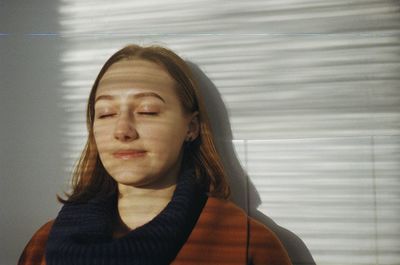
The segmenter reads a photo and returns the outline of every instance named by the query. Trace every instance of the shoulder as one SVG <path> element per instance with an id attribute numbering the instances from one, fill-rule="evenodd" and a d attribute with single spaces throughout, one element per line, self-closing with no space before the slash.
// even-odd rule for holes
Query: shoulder
<path id="1" fill-rule="evenodd" d="M 201 214 L 200 218 L 207 223 L 214 227 L 221 227 L 221 231 L 225 233 L 234 230 L 237 238 L 240 234 L 246 238 L 247 224 L 247 215 L 245 211 L 232 202 L 228 200 L 213 197 L 209 197 L 207 202 Z"/>
<path id="2" fill-rule="evenodd" d="M 18 265 L 41 265 L 45 264 L 45 249 L 49 233 L 54 222 L 54 220 L 51 220 L 39 228 L 32 237 L 27 244 L 22 253 L 19 259 Z"/>
<path id="3" fill-rule="evenodd" d="M 246 212 L 231 201 L 230 200 L 222 199 L 214 197 L 208 197 L 205 210 L 208 211 L 221 211 L 238 215 L 240 215 L 244 218 L 246 216 Z"/>
<path id="4" fill-rule="evenodd" d="M 292 264 L 286 250 L 279 239 L 272 230 L 267 227 L 263 224 L 253 218 L 249 217 L 249 257 L 252 262 L 249 264 L 259 264 L 290 265 Z"/>
<path id="5" fill-rule="evenodd" d="M 279 239 L 272 230 L 260 222 L 250 216 L 242 209 L 234 203 L 228 200 L 219 199 L 213 197 L 209 197 L 205 209 L 205 214 L 211 218 L 218 219 L 218 226 L 213 226 L 215 231 L 215 227 L 221 227 L 224 234 L 219 238 L 227 238 L 227 232 L 231 232 L 235 239 L 243 238 L 247 243 L 248 258 L 251 262 L 250 264 L 259 265 L 257 264 L 280 265 L 290 265 L 292 264 L 286 250 Z"/>

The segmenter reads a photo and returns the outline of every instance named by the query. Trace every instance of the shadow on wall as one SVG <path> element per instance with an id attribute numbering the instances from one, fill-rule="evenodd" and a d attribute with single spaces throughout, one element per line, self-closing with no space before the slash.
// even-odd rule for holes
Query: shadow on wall
<path id="1" fill-rule="evenodd" d="M 262 201 L 256 188 L 241 165 L 235 153 L 232 141 L 233 138 L 226 107 L 216 87 L 211 81 L 197 65 L 189 61 L 187 61 L 201 89 L 201 93 L 204 99 L 207 110 L 215 138 L 218 150 L 221 155 L 226 170 L 230 178 L 229 181 L 232 191 L 232 200 L 239 206 L 247 211 L 251 216 L 271 229 L 278 237 L 286 249 L 294 265 L 316 265 L 310 252 L 302 240 L 292 232 L 278 225 L 270 218 L 257 210 Z M 251 195 L 251 201 L 248 200 L 248 194 Z"/>

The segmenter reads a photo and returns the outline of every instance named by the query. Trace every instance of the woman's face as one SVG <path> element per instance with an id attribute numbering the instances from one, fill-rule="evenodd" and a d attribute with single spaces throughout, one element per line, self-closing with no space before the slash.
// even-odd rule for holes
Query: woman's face
<path id="1" fill-rule="evenodd" d="M 180 168 L 182 145 L 189 132 L 192 137 L 196 137 L 198 128 L 197 119 L 192 119 L 195 115 L 184 114 L 181 104 L 175 91 L 175 80 L 158 64 L 144 60 L 124 60 L 115 63 L 108 69 L 100 81 L 96 92 L 95 113 L 93 128 L 95 140 L 101 161 L 109 174 L 120 184 L 142 187 L 164 187 L 175 183 Z"/>

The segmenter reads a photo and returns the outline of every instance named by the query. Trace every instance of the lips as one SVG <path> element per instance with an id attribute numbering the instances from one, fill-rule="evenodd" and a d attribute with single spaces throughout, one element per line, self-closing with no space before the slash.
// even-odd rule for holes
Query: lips
<path id="1" fill-rule="evenodd" d="M 142 150 L 120 150 L 113 153 L 114 157 L 121 159 L 125 159 L 124 160 L 128 159 L 141 157 L 145 155 L 146 151 Z"/>

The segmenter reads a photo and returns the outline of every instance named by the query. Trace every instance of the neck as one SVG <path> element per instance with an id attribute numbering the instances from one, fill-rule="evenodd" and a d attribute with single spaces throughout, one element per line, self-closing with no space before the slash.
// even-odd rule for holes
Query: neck
<path id="1" fill-rule="evenodd" d="M 143 188 L 118 184 L 119 191 L 118 208 L 119 217 L 114 230 L 114 236 L 119 237 L 140 226 L 141 226 L 150 221 L 162 211 L 170 201 L 176 187 L 176 183 L 175 183 L 165 187 L 156 189 L 143 189 Z"/>
<path id="2" fill-rule="evenodd" d="M 185 165 L 176 182 L 162 189 L 139 188 L 122 186 L 118 193 L 111 193 L 106 197 L 95 197 L 86 203 L 68 203 L 63 206 L 52 228 L 46 247 L 46 262 L 50 264 L 65 265 L 76 264 L 85 265 L 92 264 L 94 256 L 100 256 L 104 264 L 135 264 L 139 265 L 148 264 L 170 264 L 174 259 L 187 240 L 195 225 L 207 200 L 207 196 L 197 184 L 195 172 L 189 163 Z M 132 212 L 142 212 L 144 216 L 154 215 L 164 207 L 161 212 L 145 223 L 134 229 L 138 224 L 129 220 Z M 117 219 L 118 210 L 123 218 L 119 219 L 128 231 L 116 230 L 116 226 L 112 227 Z M 141 205 L 136 204 L 139 195 Z M 119 240 L 115 237 L 125 236 Z M 109 237 L 114 235 L 114 239 Z"/>

